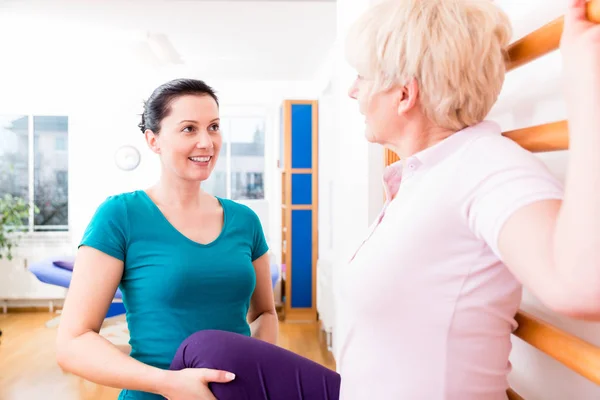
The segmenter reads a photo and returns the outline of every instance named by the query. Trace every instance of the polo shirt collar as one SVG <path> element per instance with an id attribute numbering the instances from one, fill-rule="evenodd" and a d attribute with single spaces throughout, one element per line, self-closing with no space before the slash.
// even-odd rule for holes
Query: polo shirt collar
<path id="1" fill-rule="evenodd" d="M 483 121 L 481 123 L 468 127 L 453 134 L 438 143 L 419 152 L 406 159 L 406 165 L 407 171 L 403 172 L 404 167 L 402 159 L 385 168 L 383 178 L 386 196 L 389 200 L 391 194 L 397 192 L 403 175 L 408 176 L 415 172 L 424 166 L 431 166 L 440 162 L 448 156 L 453 153 L 470 138 L 475 134 L 480 134 L 483 132 L 501 134 L 501 130 L 499 125 L 492 121 Z"/>

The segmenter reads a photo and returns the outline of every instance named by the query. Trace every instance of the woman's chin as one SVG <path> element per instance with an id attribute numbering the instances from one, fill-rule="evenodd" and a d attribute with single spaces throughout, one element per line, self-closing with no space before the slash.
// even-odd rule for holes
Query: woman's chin
<path id="1" fill-rule="evenodd" d="M 198 181 L 203 181 L 209 178 L 213 170 L 213 165 L 212 161 L 205 164 L 194 163 L 186 168 L 185 175 L 189 177 L 190 179 Z"/>
<path id="2" fill-rule="evenodd" d="M 376 135 L 370 130 L 367 128 L 365 131 L 364 135 L 367 141 L 371 143 L 378 143 Z"/>
<path id="3" fill-rule="evenodd" d="M 199 182 L 205 181 L 210 178 L 211 172 L 211 171 L 207 169 L 206 171 L 187 171 L 182 175 L 184 176 L 186 180 L 190 181 Z"/>

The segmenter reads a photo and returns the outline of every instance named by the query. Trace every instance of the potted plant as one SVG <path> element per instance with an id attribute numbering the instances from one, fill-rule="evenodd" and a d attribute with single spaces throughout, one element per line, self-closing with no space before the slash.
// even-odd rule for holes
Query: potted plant
<path id="1" fill-rule="evenodd" d="M 0 259 L 5 259 L 12 260 L 13 256 L 12 252 L 13 248 L 17 246 L 18 236 L 18 232 L 29 216 L 30 205 L 22 198 L 13 196 L 10 194 L 6 194 L 0 198 Z M 33 212 L 38 212 L 37 206 Z M 0 329 L 0 337 L 3 332 Z"/>
<path id="2" fill-rule="evenodd" d="M 18 233 L 21 231 L 23 226 L 28 224 L 26 222 L 29 216 L 30 205 L 22 198 L 13 196 L 10 194 L 6 194 L 0 198 L 0 259 L 5 259 L 12 260 L 13 256 L 13 249 L 17 246 L 19 237 Z M 33 211 L 38 212 L 37 206 Z"/>

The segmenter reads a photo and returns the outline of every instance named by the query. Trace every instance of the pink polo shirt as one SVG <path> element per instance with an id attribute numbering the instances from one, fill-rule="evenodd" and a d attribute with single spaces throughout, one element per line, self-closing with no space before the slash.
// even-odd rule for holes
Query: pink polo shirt
<path id="1" fill-rule="evenodd" d="M 507 375 L 510 370 L 511 331 L 516 327 L 514 316 L 520 305 L 522 287 L 502 262 L 497 245 L 500 229 L 511 214 L 521 207 L 540 200 L 562 198 L 562 185 L 538 158 L 503 136 L 497 124 L 487 121 L 456 133 L 445 140 L 405 160 L 404 171 L 401 161 L 387 168 L 384 177 L 387 200 L 383 209 L 351 261 L 335 272 L 337 322 L 334 334 L 335 357 L 342 379 L 341 400 L 487 400 L 506 399 Z"/>

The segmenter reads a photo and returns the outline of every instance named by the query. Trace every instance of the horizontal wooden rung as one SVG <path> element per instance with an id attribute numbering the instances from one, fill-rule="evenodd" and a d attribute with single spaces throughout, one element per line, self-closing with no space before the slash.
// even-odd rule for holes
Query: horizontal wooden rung
<path id="1" fill-rule="evenodd" d="M 511 388 L 510 387 L 507 391 L 507 394 L 508 400 L 524 400 L 524 398 L 522 397 Z"/>
<path id="2" fill-rule="evenodd" d="M 291 205 L 290 208 L 292 210 L 312 210 L 313 208 L 313 206 L 309 204 L 299 204 L 295 205 Z"/>
<path id="3" fill-rule="evenodd" d="M 553 151 L 568 150 L 569 146 L 569 141 L 568 124 L 566 120 L 534 126 L 504 132 L 503 135 L 516 142 L 521 146 L 532 152 L 546 152 Z M 389 149 L 385 149 L 385 165 L 388 166 L 399 160 L 399 157 Z"/>
<path id="4" fill-rule="evenodd" d="M 561 330 L 523 311 L 519 311 L 515 317 L 519 326 L 513 334 L 527 343 L 548 355 L 582 376 L 597 384 L 600 384 L 600 348 Z"/>
<path id="5" fill-rule="evenodd" d="M 567 121 L 563 121 L 555 122 L 509 131 L 503 133 L 503 135 L 513 140 L 526 149 L 533 152 L 542 152 L 563 150 L 567 150 L 569 146 L 568 127 Z"/>
<path id="6" fill-rule="evenodd" d="M 564 17 L 560 17 L 547 24 L 518 40 L 509 46 L 508 51 L 508 58 L 506 64 L 507 70 L 512 70 L 558 49 L 564 25 Z M 593 0 L 587 3 L 587 16 L 590 21 L 600 23 L 600 0 Z"/>
<path id="7" fill-rule="evenodd" d="M 564 17 L 560 17 L 527 35 L 510 45 L 508 49 L 508 58 L 506 64 L 507 72 L 528 63 L 557 49 L 559 46 L 564 24 Z"/>

